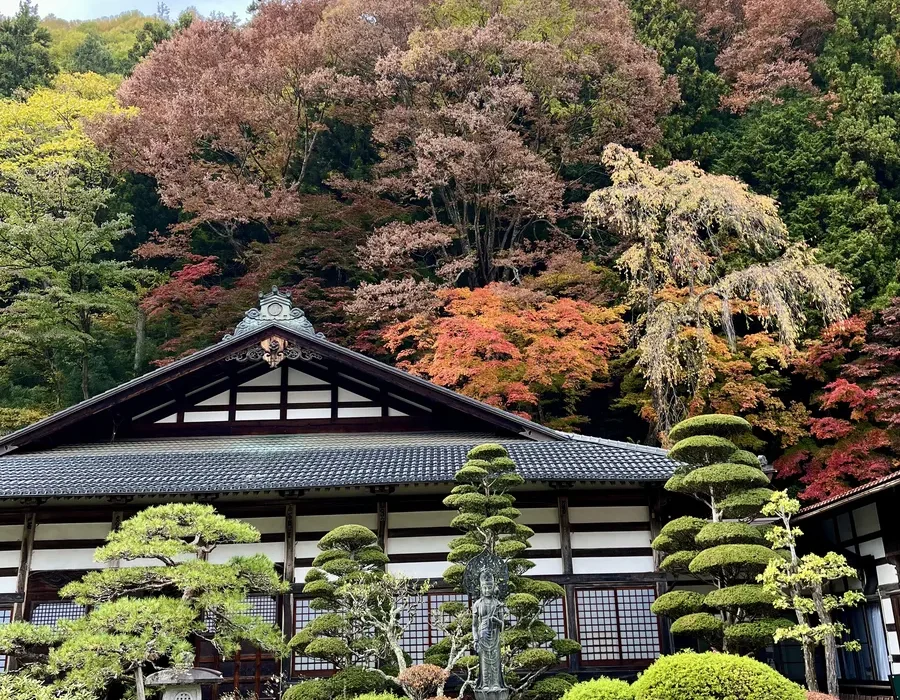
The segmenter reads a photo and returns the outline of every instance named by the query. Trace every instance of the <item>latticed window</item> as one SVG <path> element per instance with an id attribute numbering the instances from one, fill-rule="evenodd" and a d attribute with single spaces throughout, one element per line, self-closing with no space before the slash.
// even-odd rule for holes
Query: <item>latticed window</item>
<path id="1" fill-rule="evenodd" d="M 4 609 L 0 607 L 0 625 L 10 624 L 12 617 L 12 610 L 8 608 Z M 0 673 L 5 673 L 8 665 L 8 657 L 4 655 L 0 655 Z"/>
<path id="2" fill-rule="evenodd" d="M 68 601 L 49 601 L 36 604 L 31 612 L 30 621 L 36 625 L 56 627 L 60 620 L 75 620 L 79 619 L 85 615 L 86 609 L 84 606 Z"/>
<path id="3" fill-rule="evenodd" d="M 293 661 L 293 667 L 295 672 L 300 673 L 327 673 L 334 670 L 334 666 L 328 662 L 315 658 L 299 655 L 295 655 Z M 306 625 L 322 613 L 310 608 L 310 599 L 299 598 L 295 600 L 295 631 L 298 632 L 303 629 Z"/>
<path id="4" fill-rule="evenodd" d="M 576 600 L 579 640 L 582 646 L 581 659 L 586 664 L 614 664 L 618 662 L 651 661 L 660 656 L 660 632 L 658 620 L 649 607 L 655 599 L 655 589 L 649 588 L 604 588 L 576 590 Z"/>
<path id="5" fill-rule="evenodd" d="M 413 664 L 420 664 L 424 662 L 424 656 L 428 648 L 442 640 L 445 635 L 433 625 L 434 616 L 443 603 L 459 601 L 468 604 L 468 596 L 460 593 L 443 592 L 441 593 L 431 593 L 424 596 L 423 604 L 416 610 L 415 616 L 404 635 L 402 646 L 404 651 L 410 655 Z"/>

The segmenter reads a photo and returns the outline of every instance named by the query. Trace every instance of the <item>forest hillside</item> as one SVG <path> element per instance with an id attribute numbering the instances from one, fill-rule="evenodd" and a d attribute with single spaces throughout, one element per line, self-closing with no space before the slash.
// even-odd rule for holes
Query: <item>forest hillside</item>
<path id="1" fill-rule="evenodd" d="M 216 341 L 231 330 L 262 289 L 281 286 L 328 338 L 463 393 L 564 430 L 658 445 L 683 417 L 710 412 L 740 414 L 756 428 L 752 449 L 774 460 L 779 477 L 805 500 L 822 499 L 900 467 L 900 18 L 890 0 L 355 0 L 263 0 L 251 6 L 249 18 L 136 13 L 78 23 L 41 16 L 31 3 L 0 21 L 0 431 L 9 431 Z"/>

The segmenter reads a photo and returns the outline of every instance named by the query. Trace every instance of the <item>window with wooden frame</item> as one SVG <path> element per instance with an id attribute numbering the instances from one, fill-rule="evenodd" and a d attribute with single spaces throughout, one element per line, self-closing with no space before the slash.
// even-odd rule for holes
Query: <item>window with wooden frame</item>
<path id="1" fill-rule="evenodd" d="M 0 608 L 0 625 L 4 625 L 9 624 L 12 620 L 12 608 Z M 0 673 L 6 673 L 8 666 L 8 657 L 4 655 L 0 655 Z"/>
<path id="2" fill-rule="evenodd" d="M 581 659 L 584 665 L 647 665 L 661 655 L 661 633 L 658 619 L 649 609 L 656 596 L 655 587 L 627 587 L 619 588 L 607 587 L 602 588 L 580 588 L 575 590 L 578 639 L 582 646 Z"/>
<path id="3" fill-rule="evenodd" d="M 60 620 L 77 620 L 84 616 L 86 612 L 86 607 L 70 601 L 45 601 L 35 603 L 31 609 L 29 616 L 29 620 L 32 624 L 44 626 L 56 627 Z"/>
<path id="4" fill-rule="evenodd" d="M 404 651 L 410 655 L 413 664 L 420 664 L 424 662 L 425 653 L 429 648 L 443 639 L 445 635 L 433 624 L 435 614 L 443 603 L 452 602 L 461 602 L 468 605 L 468 596 L 464 594 L 446 591 L 429 593 L 423 596 L 423 604 L 418 608 L 410 626 L 406 630 L 402 645 Z"/>
<path id="5" fill-rule="evenodd" d="M 274 654 L 260 650 L 248 644 L 243 644 L 237 654 L 227 658 L 220 657 L 213 645 L 205 641 L 200 641 L 196 646 L 196 657 L 195 662 L 198 667 L 219 670 L 225 681 L 218 686 L 204 687 L 203 700 L 216 700 L 220 697 L 229 693 L 238 693 L 241 697 L 254 694 L 261 700 L 275 700 L 279 695 L 278 691 L 280 668 L 280 661 Z M 250 613 L 257 615 L 266 622 L 278 625 L 278 598 L 270 596 L 251 596 L 245 601 L 251 605 Z M 214 630 L 214 622 L 208 621 L 210 631 Z"/>

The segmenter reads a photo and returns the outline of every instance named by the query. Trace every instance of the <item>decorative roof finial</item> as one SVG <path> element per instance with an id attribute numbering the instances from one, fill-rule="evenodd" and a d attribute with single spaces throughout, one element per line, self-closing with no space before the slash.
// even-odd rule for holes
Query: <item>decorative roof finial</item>
<path id="1" fill-rule="evenodd" d="M 236 327 L 233 334 L 226 335 L 225 340 L 254 331 L 270 323 L 274 322 L 297 332 L 316 337 L 324 338 L 323 333 L 316 333 L 313 326 L 301 309 L 293 307 L 292 301 L 290 296 L 279 291 L 278 286 L 273 286 L 271 291 L 267 293 L 259 292 L 259 307 L 248 310 L 243 318 Z"/>

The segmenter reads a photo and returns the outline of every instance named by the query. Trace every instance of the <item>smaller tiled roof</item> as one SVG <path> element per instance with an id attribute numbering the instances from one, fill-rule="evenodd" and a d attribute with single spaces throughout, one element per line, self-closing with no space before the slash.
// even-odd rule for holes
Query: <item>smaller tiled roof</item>
<path id="1" fill-rule="evenodd" d="M 797 518 L 805 517 L 832 509 L 844 504 L 896 486 L 900 486 L 900 472 L 894 472 L 874 480 L 813 504 L 803 507 Z"/>
<path id="2" fill-rule="evenodd" d="M 485 442 L 501 442 L 516 462 L 520 474 L 529 481 L 662 482 L 672 475 L 674 464 L 662 450 L 604 440 L 566 439 L 555 441 L 516 440 L 472 433 L 408 433 L 404 434 L 247 436 L 167 440 L 124 441 L 119 443 L 68 446 L 40 452 L 13 454 L 0 458 L 0 498 L 226 493 L 417 484 L 451 483 L 470 448 Z"/>

